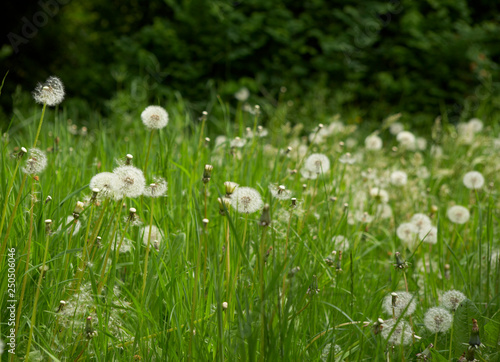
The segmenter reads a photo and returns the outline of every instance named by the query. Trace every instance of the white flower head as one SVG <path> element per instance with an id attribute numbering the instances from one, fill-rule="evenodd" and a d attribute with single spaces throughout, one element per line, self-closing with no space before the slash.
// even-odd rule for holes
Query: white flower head
<path id="1" fill-rule="evenodd" d="M 396 135 L 403 131 L 404 131 L 404 125 L 398 122 L 394 122 L 389 126 L 389 130 L 392 135 Z"/>
<path id="2" fill-rule="evenodd" d="M 162 233 L 159 228 L 154 225 L 148 226 L 150 225 L 148 225 L 143 228 L 141 233 L 142 235 L 144 245 L 148 245 L 148 240 L 150 240 L 151 245 L 153 245 L 158 250 L 157 246 L 163 241 L 163 237 Z M 151 233 L 151 236 L 149 236 L 149 233 Z"/>
<path id="3" fill-rule="evenodd" d="M 392 345 L 407 345 L 411 343 L 413 335 L 410 324 L 404 320 L 398 320 L 391 319 L 386 321 L 382 324 L 382 329 L 381 334 L 384 339 L 388 339 L 387 342 Z"/>
<path id="4" fill-rule="evenodd" d="M 269 184 L 269 189 L 273 197 L 279 200 L 287 200 L 291 198 L 291 191 L 286 189 L 285 185 Z"/>
<path id="5" fill-rule="evenodd" d="M 37 148 L 30 148 L 28 154 L 28 158 L 22 170 L 26 174 L 32 175 L 37 174 L 41 172 L 46 168 L 47 164 L 47 158 L 44 152 Z"/>
<path id="6" fill-rule="evenodd" d="M 330 161 L 329 159 L 326 155 L 318 153 L 314 153 L 316 154 L 311 154 L 306 160 L 304 164 L 304 168 L 313 173 L 320 174 L 324 174 L 328 172 L 330 168 Z"/>
<path id="7" fill-rule="evenodd" d="M 443 307 L 452 311 L 456 311 L 462 301 L 466 299 L 466 297 L 462 292 L 455 290 L 450 290 L 446 292 L 445 292 L 442 297 L 441 299 L 441 303 Z"/>
<path id="8" fill-rule="evenodd" d="M 463 182 L 466 187 L 473 190 L 482 188 L 484 184 L 485 180 L 483 176 L 480 172 L 475 171 L 471 171 L 471 172 L 466 173 L 463 178 Z"/>
<path id="9" fill-rule="evenodd" d="M 230 141 L 230 147 L 235 148 L 241 148 L 245 146 L 246 142 L 247 142 L 245 138 L 235 137 L 234 139 Z"/>
<path id="10" fill-rule="evenodd" d="M 382 203 L 387 203 L 389 200 L 389 195 L 387 191 L 383 189 L 377 188 L 379 187 L 375 187 L 370 189 L 370 196 L 376 200 Z"/>
<path id="11" fill-rule="evenodd" d="M 251 213 L 255 212 L 259 210 L 263 207 L 263 202 L 260 193 L 256 190 L 252 188 L 248 187 L 238 187 L 231 196 L 231 205 L 237 212 L 242 213 Z"/>
<path id="12" fill-rule="evenodd" d="M 243 87 L 237 91 L 234 95 L 234 96 L 237 100 L 241 102 L 245 102 L 249 97 L 250 95 L 250 91 L 245 87 Z"/>
<path id="13" fill-rule="evenodd" d="M 402 131 L 397 134 L 396 138 L 400 145 L 401 146 L 405 148 L 410 150 L 414 150 L 416 146 L 416 139 L 412 132 L 406 131 Z"/>
<path id="14" fill-rule="evenodd" d="M 383 305 L 383 309 L 387 314 L 392 315 L 394 309 L 394 317 L 399 318 L 404 312 L 404 316 L 410 316 L 415 312 L 416 308 L 416 301 L 412 294 L 408 292 L 404 291 L 400 291 L 395 293 L 390 293 L 384 298 Z M 393 294 L 397 295 L 395 303 L 393 308 Z"/>
<path id="15" fill-rule="evenodd" d="M 462 224 L 466 223 L 469 219 L 470 217 L 470 213 L 468 209 L 464 207 L 459 205 L 457 205 L 450 207 L 447 211 L 447 215 L 450 220 L 454 223 L 458 224 Z"/>
<path id="16" fill-rule="evenodd" d="M 317 179 L 318 174 L 315 172 L 308 169 L 304 167 L 303 166 L 300 170 L 301 175 L 306 179 L 308 179 L 312 180 Z"/>
<path id="17" fill-rule="evenodd" d="M 332 242 L 334 245 L 334 250 L 345 250 L 349 248 L 350 246 L 350 241 L 345 236 L 341 235 L 337 235 L 332 237 Z"/>
<path id="18" fill-rule="evenodd" d="M 433 307 L 428 310 L 425 314 L 424 318 L 424 322 L 425 326 L 431 333 L 446 332 L 450 329 L 453 321 L 453 317 L 450 312 L 443 308 L 439 307 Z"/>
<path id="19" fill-rule="evenodd" d="M 164 179 L 160 177 L 156 177 L 155 179 L 154 177 L 154 183 L 152 183 L 144 189 L 144 196 L 151 197 L 155 198 L 158 197 L 164 196 L 167 192 L 168 187 L 167 183 Z"/>
<path id="20" fill-rule="evenodd" d="M 52 76 L 47 79 L 45 83 L 38 83 L 33 93 L 33 96 L 36 102 L 41 104 L 45 104 L 48 106 L 55 106 L 59 104 L 63 101 L 65 94 L 64 86 L 60 79 L 54 76 Z"/>
<path id="21" fill-rule="evenodd" d="M 382 149 L 383 145 L 383 141 L 382 140 L 379 136 L 375 135 L 371 135 L 365 138 L 365 146 L 367 150 L 378 150 Z"/>
<path id="22" fill-rule="evenodd" d="M 147 128 L 151 130 L 156 129 L 162 129 L 167 125 L 169 120 L 169 116 L 167 112 L 164 108 L 160 106 L 151 105 L 146 107 L 141 114 L 141 118 L 143 123 Z"/>
<path id="23" fill-rule="evenodd" d="M 109 172 L 102 172 L 92 177 L 90 181 L 89 186 L 91 190 L 97 189 L 99 190 L 97 198 L 102 199 L 111 198 L 117 200 L 121 199 L 123 196 L 120 190 L 120 180 L 116 174 Z"/>
<path id="24" fill-rule="evenodd" d="M 436 244 L 437 242 L 438 231 L 436 227 L 432 226 L 427 230 L 423 229 L 419 231 L 419 238 L 424 242 L 430 244 Z"/>
<path id="25" fill-rule="evenodd" d="M 398 226 L 398 227 L 396 231 L 398 238 L 402 240 L 403 244 L 410 248 L 410 249 L 414 247 L 416 242 L 417 242 L 416 237 L 418 233 L 418 228 L 412 223 L 403 223 Z"/>
<path id="26" fill-rule="evenodd" d="M 424 231 L 422 232 L 427 232 L 432 227 L 432 223 L 430 218 L 426 215 L 421 213 L 418 213 L 413 215 L 410 221 L 412 224 L 416 226 L 417 230 L 417 232 Z"/>
<path id="27" fill-rule="evenodd" d="M 480 119 L 476 118 L 473 118 L 468 121 L 468 125 L 474 133 L 480 132 L 483 128 L 483 123 Z"/>
<path id="28" fill-rule="evenodd" d="M 397 186 L 402 186 L 406 185 L 407 181 L 407 174 L 403 171 L 395 171 L 391 173 L 390 177 L 390 181 L 392 185 Z"/>
<path id="29" fill-rule="evenodd" d="M 145 178 L 142 170 L 130 165 L 123 165 L 125 166 L 120 166 L 114 169 L 113 172 L 118 178 L 120 182 L 119 186 L 119 190 L 124 196 L 134 198 L 139 196 L 143 194 L 145 186 Z"/>

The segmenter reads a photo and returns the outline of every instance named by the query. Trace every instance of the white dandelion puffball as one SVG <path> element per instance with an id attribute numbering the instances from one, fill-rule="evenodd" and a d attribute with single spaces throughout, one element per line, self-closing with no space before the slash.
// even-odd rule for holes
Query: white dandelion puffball
<path id="1" fill-rule="evenodd" d="M 379 136 L 375 135 L 371 135 L 365 138 L 365 148 L 368 150 L 381 150 L 383 146 L 383 142 L 381 138 Z"/>
<path id="2" fill-rule="evenodd" d="M 341 235 L 337 235 L 332 237 L 332 242 L 334 245 L 335 250 L 345 250 L 349 248 L 350 246 L 350 242 L 345 236 Z"/>
<path id="3" fill-rule="evenodd" d="M 28 154 L 28 158 L 22 170 L 26 174 L 32 175 L 37 174 L 41 172 L 46 168 L 47 164 L 47 158 L 44 152 L 37 148 L 30 148 Z"/>
<path id="4" fill-rule="evenodd" d="M 133 166 L 126 165 L 124 166 L 120 166 L 114 169 L 113 172 L 117 176 L 120 181 L 119 190 L 123 195 L 127 197 L 134 198 L 139 196 L 143 194 L 145 187 L 145 178 L 143 172 L 139 169 Z"/>
<path id="5" fill-rule="evenodd" d="M 376 200 L 382 203 L 388 203 L 389 199 L 389 195 L 387 191 L 376 187 L 370 189 L 370 196 Z"/>
<path id="6" fill-rule="evenodd" d="M 67 226 L 70 223 L 75 223 L 73 233 L 73 235 L 76 235 L 79 231 L 81 227 L 81 224 L 79 220 L 77 218 L 76 223 L 74 217 L 71 215 L 67 217 L 64 223 L 63 223 L 59 226 L 58 231 L 62 230 L 62 228 Z M 70 233 L 72 228 L 72 225 L 70 225 L 66 231 L 68 232 L 66 233 Z"/>
<path id="7" fill-rule="evenodd" d="M 230 141 L 230 147 L 235 148 L 242 148 L 246 143 L 247 142 L 246 139 L 238 137 L 235 137 L 234 139 Z"/>
<path id="8" fill-rule="evenodd" d="M 54 76 L 52 76 L 47 79 L 45 83 L 38 83 L 33 93 L 34 100 L 38 103 L 42 104 L 46 104 L 48 106 L 55 106 L 59 104 L 63 101 L 65 94 L 64 86 L 60 79 Z"/>
<path id="9" fill-rule="evenodd" d="M 238 101 L 243 102 L 244 102 L 248 99 L 250 95 L 250 91 L 245 87 L 244 87 L 240 89 L 234 94 L 234 96 Z"/>
<path id="10" fill-rule="evenodd" d="M 468 125 L 474 133 L 480 132 L 483 128 L 483 123 L 480 119 L 476 118 L 473 118 L 468 121 Z"/>
<path id="11" fill-rule="evenodd" d="M 403 320 L 398 320 L 391 319 L 386 321 L 382 324 L 382 329 L 381 334 L 384 339 L 388 339 L 388 343 L 392 345 L 407 345 L 411 343 L 413 334 L 409 323 Z"/>
<path id="12" fill-rule="evenodd" d="M 480 172 L 475 171 L 471 171 L 471 172 L 466 173 L 463 178 L 463 183 L 468 189 L 472 189 L 473 190 L 482 188 L 484 184 L 485 180 L 483 176 Z"/>
<path id="13" fill-rule="evenodd" d="M 318 174 L 317 173 L 310 170 L 304 167 L 303 166 L 300 170 L 301 175 L 306 179 L 314 180 L 317 179 Z"/>
<path id="14" fill-rule="evenodd" d="M 462 292 L 455 290 L 450 290 L 446 292 L 442 296 L 441 300 L 441 304 L 443 307 L 452 311 L 456 311 L 462 301 L 466 299 L 466 297 Z"/>
<path id="15" fill-rule="evenodd" d="M 150 105 L 144 109 L 144 110 L 141 114 L 141 118 L 143 123 L 147 128 L 151 130 L 156 129 L 161 129 L 167 126 L 169 120 L 169 116 L 167 112 L 164 108 L 160 106 Z"/>
<path id="16" fill-rule="evenodd" d="M 443 308 L 439 307 L 433 307 L 428 310 L 425 314 L 424 318 L 424 322 L 425 326 L 431 333 L 446 332 L 450 329 L 453 321 L 453 317 L 450 312 Z"/>
<path id="17" fill-rule="evenodd" d="M 283 185 L 269 184 L 269 189 L 273 197 L 279 200 L 287 200 L 291 198 L 291 191 L 286 189 L 287 188 Z"/>
<path id="18" fill-rule="evenodd" d="M 95 189 L 99 189 L 98 198 L 101 199 L 111 198 L 117 200 L 121 199 L 123 196 L 119 190 L 120 186 L 120 180 L 116 174 L 109 172 L 102 172 L 92 177 L 90 181 L 89 186 L 91 190 Z"/>
<path id="19" fill-rule="evenodd" d="M 447 215 L 450 220 L 454 223 L 458 224 L 462 224 L 466 223 L 469 219 L 470 217 L 470 213 L 468 209 L 464 207 L 459 205 L 457 205 L 450 207 L 447 211 Z"/>
<path id="20" fill-rule="evenodd" d="M 144 245 L 148 245 L 148 238 L 150 241 L 151 245 L 156 245 L 160 244 L 163 240 L 163 236 L 159 228 L 154 225 L 149 226 L 149 225 L 143 228 L 141 233 L 142 235 Z M 150 231 L 151 232 L 151 236 L 149 238 L 149 236 Z"/>
<path id="21" fill-rule="evenodd" d="M 237 212 L 242 213 L 251 213 L 255 212 L 259 210 L 263 207 L 263 202 L 260 193 L 256 190 L 250 187 L 238 187 L 231 196 L 231 205 Z"/>
<path id="22" fill-rule="evenodd" d="M 410 292 L 400 291 L 395 293 L 390 293 L 384 298 L 383 305 L 383 309 L 387 314 L 392 315 L 394 310 L 394 314 L 396 318 L 399 318 L 404 311 L 404 316 L 410 316 L 415 312 L 416 308 L 416 300 Z M 394 308 L 392 304 L 393 298 L 393 294 L 397 295 Z"/>
<path id="23" fill-rule="evenodd" d="M 418 213 L 413 215 L 410 221 L 412 224 L 416 226 L 417 230 L 417 232 L 423 231 L 427 232 L 432 227 L 432 223 L 430 218 L 426 215 L 421 213 Z"/>
<path id="24" fill-rule="evenodd" d="M 392 185 L 397 186 L 402 186 L 406 185 L 407 181 L 407 174 L 403 171 L 395 171 L 391 173 L 390 177 L 390 181 Z"/>
<path id="25" fill-rule="evenodd" d="M 406 148 L 411 150 L 415 148 L 415 145 L 416 139 L 412 132 L 407 131 L 403 131 L 399 133 L 398 133 L 396 137 L 397 141 L 401 144 L 400 145 Z"/>
<path id="26" fill-rule="evenodd" d="M 389 126 L 389 130 L 392 135 L 396 135 L 405 130 L 403 124 L 399 123 L 400 122 L 395 122 Z"/>
<path id="27" fill-rule="evenodd" d="M 376 208 L 376 216 L 382 219 L 388 219 L 392 217 L 393 216 L 393 212 L 391 207 L 390 205 L 381 203 L 382 204 L 378 204 Z"/>
<path id="28" fill-rule="evenodd" d="M 330 161 L 328 157 L 326 155 L 318 153 L 314 153 L 316 154 L 311 154 L 306 160 L 304 164 L 304 168 L 309 171 L 313 173 L 319 174 L 323 174 L 328 172 L 330 168 Z"/>
<path id="29" fill-rule="evenodd" d="M 431 226 L 428 230 L 422 229 L 419 233 L 419 238 L 424 242 L 430 244 L 436 244 L 437 242 L 437 237 L 438 231 L 436 227 Z"/>
<path id="30" fill-rule="evenodd" d="M 167 192 L 168 187 L 167 183 L 164 178 L 158 177 L 154 179 L 154 183 L 152 183 L 144 189 L 144 196 L 151 197 L 155 198 L 158 197 L 164 196 Z"/>
<path id="31" fill-rule="evenodd" d="M 412 223 L 403 223 L 398 226 L 398 227 L 396 231 L 398 238 L 402 240 L 404 244 L 410 247 L 416 242 L 416 237 L 418 233 L 418 228 Z"/>

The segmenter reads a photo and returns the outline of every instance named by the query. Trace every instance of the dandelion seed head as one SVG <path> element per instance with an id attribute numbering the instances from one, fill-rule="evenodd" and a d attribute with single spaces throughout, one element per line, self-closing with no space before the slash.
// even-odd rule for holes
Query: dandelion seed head
<path id="1" fill-rule="evenodd" d="M 395 186 L 403 186 L 407 184 L 407 174 L 403 171 L 395 171 L 391 173 L 390 178 L 390 183 Z"/>
<path id="2" fill-rule="evenodd" d="M 123 165 L 125 166 L 120 166 L 114 169 L 113 172 L 118 178 L 120 181 L 119 190 L 123 195 L 127 197 L 134 198 L 139 196 L 144 193 L 145 183 L 145 178 L 142 170 L 130 165 Z"/>
<path id="3" fill-rule="evenodd" d="M 396 135 L 403 131 L 404 131 L 404 125 L 398 122 L 395 122 L 390 125 L 389 130 L 392 135 Z"/>
<path id="4" fill-rule="evenodd" d="M 473 118 L 468 121 L 468 125 L 474 133 L 480 132 L 483 128 L 483 123 L 480 119 L 476 118 Z"/>
<path id="5" fill-rule="evenodd" d="M 156 240 L 156 242 L 161 243 L 163 240 L 163 236 L 161 231 L 157 226 L 153 225 L 148 225 L 143 228 L 141 232 L 143 240 L 144 245 L 148 246 L 147 245 L 148 243 L 148 239 L 150 240 L 151 244 L 153 244 Z M 151 233 L 151 237 L 149 239 L 149 235 L 150 231 Z"/>
<path id="6" fill-rule="evenodd" d="M 424 318 L 424 322 L 425 326 L 431 333 L 446 332 L 450 329 L 453 321 L 453 318 L 450 312 L 443 308 L 439 307 L 433 307 L 428 310 L 425 314 Z"/>
<path id="7" fill-rule="evenodd" d="M 425 229 L 420 230 L 419 233 L 419 239 L 420 239 L 424 242 L 430 244 L 436 244 L 437 242 L 438 231 L 436 227 L 432 226 L 427 230 Z"/>
<path id="8" fill-rule="evenodd" d="M 246 140 L 246 139 L 238 137 L 235 137 L 234 139 L 230 141 L 230 147 L 235 148 L 240 148 L 244 147 L 247 141 Z"/>
<path id="9" fill-rule="evenodd" d="M 269 184 L 269 189 L 273 197 L 279 200 L 287 200 L 291 198 L 291 191 L 286 189 L 287 188 L 283 185 Z"/>
<path id="10" fill-rule="evenodd" d="M 65 94 L 64 86 L 60 79 L 54 76 L 50 76 L 44 83 L 38 83 L 34 90 L 33 95 L 35 101 L 40 104 L 47 104 L 47 106 L 55 106 L 59 104 L 63 101 Z"/>
<path id="11" fill-rule="evenodd" d="M 389 200 L 389 195 L 387 191 L 383 189 L 377 188 L 379 187 L 375 187 L 370 189 L 370 196 L 376 200 L 382 203 L 387 203 Z"/>
<path id="12" fill-rule="evenodd" d="M 450 220 L 454 223 L 458 224 L 462 224 L 466 223 L 469 219 L 470 217 L 470 213 L 468 209 L 464 207 L 459 205 L 457 205 L 450 207 L 447 211 L 447 215 Z"/>
<path id="13" fill-rule="evenodd" d="M 452 311 L 456 311 L 462 301 L 466 299 L 466 297 L 462 292 L 455 290 L 449 290 L 443 294 L 441 300 L 441 304 L 443 307 Z"/>
<path id="14" fill-rule="evenodd" d="M 167 112 L 163 107 L 154 105 L 150 105 L 144 109 L 144 110 L 141 114 L 141 118 L 143 123 L 147 128 L 151 130 L 156 129 L 161 129 L 167 126 L 169 120 L 169 116 Z"/>
<path id="15" fill-rule="evenodd" d="M 40 173 L 46 168 L 47 164 L 47 158 L 44 152 L 37 148 L 31 148 L 28 153 L 28 157 L 22 170 L 26 174 L 30 175 L 34 175 Z"/>
<path id="16" fill-rule="evenodd" d="M 416 237 L 418 233 L 418 228 L 412 223 L 403 223 L 398 226 L 396 233 L 398 237 L 403 243 L 405 245 L 410 248 L 410 249 L 414 247 L 416 242 Z"/>
<path id="17" fill-rule="evenodd" d="M 158 197 L 164 196 L 167 192 L 168 186 L 166 180 L 160 177 L 156 177 L 155 179 L 154 177 L 154 183 L 152 183 L 144 189 L 144 196 L 151 197 L 155 198 Z"/>
<path id="18" fill-rule="evenodd" d="M 471 172 L 466 173 L 463 178 L 463 183 L 468 189 L 472 189 L 473 190 L 482 188 L 484 184 L 485 180 L 483 176 L 480 172 L 475 171 L 471 171 Z"/>
<path id="19" fill-rule="evenodd" d="M 412 224 L 416 226 L 417 230 L 417 232 L 427 232 L 432 227 L 432 223 L 430 218 L 426 215 L 421 213 L 418 213 L 413 215 L 410 221 Z"/>
<path id="20" fill-rule="evenodd" d="M 383 146 L 383 142 L 381 138 L 379 136 L 375 135 L 371 135 L 365 138 L 365 146 L 367 150 L 373 150 L 371 151 L 381 150 Z"/>
<path id="21" fill-rule="evenodd" d="M 263 207 L 263 202 L 260 193 L 256 190 L 252 188 L 248 187 L 238 187 L 231 196 L 231 204 L 234 209 L 238 212 L 243 213 L 251 213 L 255 212 L 259 210 Z"/>
<path id="22" fill-rule="evenodd" d="M 120 200 L 123 196 L 120 190 L 120 180 L 116 174 L 109 172 L 101 172 L 92 177 L 90 181 L 89 186 L 91 190 L 99 190 L 97 195 L 99 199 L 103 199 L 110 198 L 116 200 Z"/>
<path id="23" fill-rule="evenodd" d="M 416 144 L 416 139 L 412 132 L 406 131 L 402 131 L 397 134 L 396 138 L 400 145 L 401 146 L 407 149 L 412 150 L 415 148 Z"/>
<path id="24" fill-rule="evenodd" d="M 243 87 L 237 91 L 234 95 L 234 96 L 238 101 L 243 102 L 247 101 L 250 95 L 250 91 L 245 87 Z"/>
<path id="25" fill-rule="evenodd" d="M 382 329 L 381 334 L 384 339 L 389 338 L 387 342 L 392 345 L 407 345 L 411 343 L 413 334 L 409 323 L 403 320 L 398 320 L 391 319 L 386 321 L 382 324 Z"/>
<path id="26" fill-rule="evenodd" d="M 314 153 L 316 154 L 311 154 L 306 160 L 304 164 L 304 168 L 312 173 L 321 174 L 327 173 L 329 171 L 330 167 L 330 161 L 329 159 L 326 155 L 318 153 Z"/>
<path id="27" fill-rule="evenodd" d="M 404 316 L 410 316 L 415 312 L 416 308 L 416 301 L 412 294 L 408 292 L 404 291 L 398 291 L 396 300 L 394 307 L 394 314 L 397 319 L 404 311 Z M 387 314 L 392 315 L 393 313 L 393 296 L 391 292 L 384 298 L 383 303 L 383 309 Z"/>

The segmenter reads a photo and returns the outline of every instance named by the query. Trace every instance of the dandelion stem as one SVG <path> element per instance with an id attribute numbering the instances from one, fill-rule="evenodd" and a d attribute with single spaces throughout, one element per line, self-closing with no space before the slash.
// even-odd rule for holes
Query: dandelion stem
<path id="1" fill-rule="evenodd" d="M 155 129 L 154 129 L 152 130 L 151 130 L 148 147 L 145 161 L 144 168 L 144 173 L 146 176 L 147 167 L 150 154 L 151 147 L 154 133 L 155 131 Z"/>
<path id="2" fill-rule="evenodd" d="M 33 145 L 33 147 L 36 147 L 39 136 L 43 122 L 44 118 L 44 116 L 46 108 L 47 103 L 44 103 L 42 110 L 42 114 L 40 119 L 39 124 L 35 138 Z"/>
<path id="3" fill-rule="evenodd" d="M 263 227 L 261 241 L 260 240 L 259 263 L 259 279 L 260 283 L 261 305 L 260 311 L 261 317 L 261 360 L 265 360 L 266 338 L 265 310 L 265 292 L 264 269 L 265 258 L 264 253 L 265 247 L 266 231 L 267 227 Z"/>
<path id="4" fill-rule="evenodd" d="M 26 353 L 27 359 L 29 359 L 29 353 L 32 340 L 33 332 L 36 320 L 37 308 L 38 301 L 40 293 L 42 281 L 45 269 L 49 246 L 49 235 L 47 232 L 45 235 L 45 248 L 43 260 L 41 268 L 34 300 L 33 311 L 31 320 L 30 324 L 30 328 L 28 342 Z"/>
<path id="5" fill-rule="evenodd" d="M 6 214 L 8 203 L 9 197 L 13 187 L 14 180 L 17 174 L 21 161 L 21 159 L 19 159 L 16 164 L 14 171 L 10 180 L 7 188 L 7 192 L 5 195 L 5 201 L 3 206 L 0 224 L 0 234 L 1 236 L 3 230 Z"/>
<path id="6" fill-rule="evenodd" d="M 151 202 L 150 217 L 149 228 L 147 244 L 146 249 L 146 253 L 144 262 L 143 277 L 143 281 L 141 291 L 141 296 L 143 299 L 146 285 L 147 274 L 148 260 L 150 248 L 151 236 L 153 225 L 153 215 L 154 199 L 155 198 L 151 197 Z"/>

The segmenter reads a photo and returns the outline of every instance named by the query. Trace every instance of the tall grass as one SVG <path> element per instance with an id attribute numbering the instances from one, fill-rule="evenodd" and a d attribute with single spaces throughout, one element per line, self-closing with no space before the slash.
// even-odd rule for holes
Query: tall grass
<path id="1" fill-rule="evenodd" d="M 29 119 L 14 118 L 13 125 L 25 122 L 29 132 L 13 127 L 2 140 L 0 202 L 13 222 L 6 249 L 16 248 L 17 298 L 24 287 L 14 356 L 4 352 L 11 360 L 23 359 L 30 343 L 30 360 L 132 360 L 280 360 L 412 360 L 432 342 L 438 347 L 429 351 L 436 360 L 457 359 L 468 347 L 473 317 L 478 320 L 483 347 L 475 355 L 485 361 L 499 358 L 500 313 L 500 275 L 498 229 L 498 140 L 498 127 L 492 123 L 474 136 L 470 143 L 460 138 L 454 126 L 444 123 L 439 137 L 426 133 L 427 148 L 415 151 L 403 148 L 389 131 L 387 121 L 378 129 L 385 145 L 380 151 L 368 151 L 363 140 L 372 130 L 345 120 L 343 128 L 324 134 L 311 119 L 293 127 L 286 123 L 290 104 L 262 105 L 260 115 L 236 110 L 221 101 L 212 105 L 217 115 L 193 114 L 180 99 L 176 103 L 162 104 L 170 113 L 170 124 L 155 135 L 149 151 L 149 133 L 140 121 L 139 112 L 111 116 L 116 120 L 126 118 L 124 126 L 106 120 L 82 132 L 82 124 L 65 110 L 45 109 L 45 120 L 39 136 L 39 147 L 47 151 L 48 167 L 35 178 L 28 176 L 34 192 L 20 190 L 24 175 L 17 172 L 18 162 L 10 156 L 21 146 L 32 142 L 41 108 Z M 97 172 L 111 171 L 126 154 L 134 154 L 133 163 L 139 168 L 147 167 L 148 183 L 157 175 L 168 181 L 168 195 L 149 203 L 142 198 L 93 202 L 88 183 Z M 409 289 L 418 305 L 411 318 L 415 336 L 409 345 L 391 344 L 381 336 L 378 319 L 392 319 L 381 307 L 387 294 Z M 261 212 L 245 215 L 220 205 L 216 199 L 225 195 L 225 180 L 256 188 L 270 206 L 271 223 L 267 228 L 260 225 Z M 461 290 L 468 298 L 454 315 L 453 333 L 430 334 L 422 323 L 425 310 L 440 304 L 440 294 L 451 289 Z M 431 245 L 419 240 L 410 248 L 397 237 L 396 228 L 416 213 L 427 214 L 438 228 L 437 244 Z M 310 153 L 323 153 L 331 160 L 332 168 L 315 180 L 303 179 L 300 170 Z M 9 331 L 6 263 L 1 261 L 1 337 L 5 342 Z M 487 182 L 483 188 L 473 193 L 462 184 L 463 173 L 474 169 L 482 172 Z M 376 212 L 381 200 L 368 194 L 374 186 L 388 190 L 392 217 L 384 218 Z M 452 224 L 445 213 L 453 203 L 470 209 L 471 219 L 462 225 Z M 297 205 L 271 198 L 269 184 L 284 184 L 297 200 Z M 403 188 L 391 185 L 387 178 L 392 170 L 406 171 L 409 181 Z M 141 229 L 147 225 L 157 226 L 163 235 L 155 249 L 150 236 Z M 242 148 L 231 147 L 231 139 L 247 135 L 247 126 L 254 135 Z M 67 222 L 78 200 L 86 203 L 77 220 Z M 398 250 L 408 264 L 403 272 L 394 267 Z M 214 166 L 209 183 L 201 181 L 206 163 Z M 431 155 L 431 144 L 442 146 L 443 156 Z M 347 151 L 356 158 L 354 165 L 341 162 Z M 268 136 L 259 137 L 257 125 L 267 124 Z M 324 129 L 339 119 L 324 114 Z M 134 207 L 142 225 L 126 217 Z M 340 234 L 348 240 L 348 245 L 331 240 Z M 215 143 L 217 135 L 225 135 L 228 139 Z M 13 213 L 16 198 L 20 198 L 19 208 Z M 54 221 L 46 231 L 45 218 Z M 15 174 L 11 193 L 9 180 Z M 128 245 L 121 253 L 115 247 Z"/>

